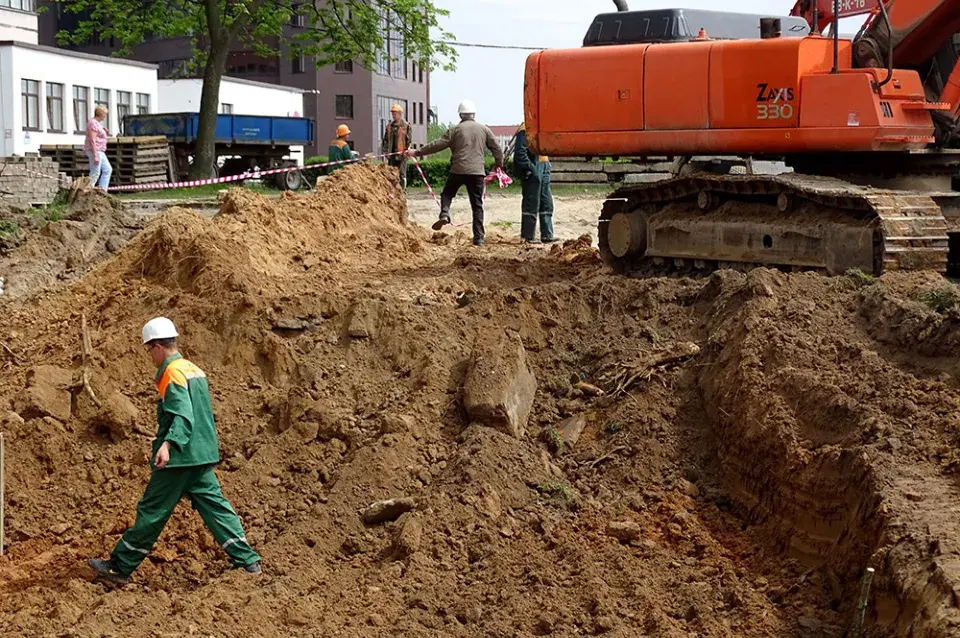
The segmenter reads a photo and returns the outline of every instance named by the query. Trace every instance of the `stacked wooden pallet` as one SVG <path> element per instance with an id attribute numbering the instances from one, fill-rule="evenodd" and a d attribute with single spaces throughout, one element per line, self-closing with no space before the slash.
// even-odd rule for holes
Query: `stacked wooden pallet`
<path id="1" fill-rule="evenodd" d="M 639 181 L 653 181 L 669 177 L 673 165 L 668 157 L 648 157 L 616 162 L 604 162 L 582 158 L 565 158 L 551 159 L 551 181 L 558 183 L 581 184 L 603 184 L 613 182 L 635 183 Z"/>
<path id="2" fill-rule="evenodd" d="M 167 138 L 162 136 L 132 137 L 111 138 L 107 140 L 107 157 L 113 168 L 112 184 L 123 185 L 166 182 L 172 175 L 169 147 Z M 61 167 L 61 171 L 75 178 L 89 174 L 89 161 L 83 150 L 83 145 L 40 145 L 40 155 L 54 159 Z"/>
<path id="3" fill-rule="evenodd" d="M 64 173 L 71 177 L 77 177 L 77 156 L 76 147 L 72 145 L 59 144 L 61 145 L 41 145 L 39 149 L 41 156 L 50 158 L 58 164 L 60 172 Z M 85 171 L 86 158 L 82 152 L 82 146 L 79 155 L 83 163 L 83 170 Z"/>
<path id="4" fill-rule="evenodd" d="M 117 184 L 123 185 L 166 182 L 170 171 L 170 157 L 167 137 L 161 136 L 150 136 L 148 137 L 122 137 L 108 140 L 107 155 L 114 169 Z"/>

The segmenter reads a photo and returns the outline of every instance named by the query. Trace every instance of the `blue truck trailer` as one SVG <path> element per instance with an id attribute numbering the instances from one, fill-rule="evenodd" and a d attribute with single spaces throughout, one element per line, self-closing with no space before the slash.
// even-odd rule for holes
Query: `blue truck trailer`
<path id="1" fill-rule="evenodd" d="M 311 146 L 314 141 L 314 121 L 308 118 L 222 114 L 217 119 L 215 143 L 218 171 L 219 176 L 237 175 L 257 169 L 262 170 L 296 166 L 296 161 L 284 157 L 290 155 L 290 146 Z M 199 114 L 187 112 L 125 116 L 123 133 L 127 136 L 165 136 L 174 154 L 174 165 L 178 180 L 186 179 L 195 153 L 199 124 Z M 302 186 L 303 176 L 295 170 L 275 175 L 276 181 L 281 188 L 296 190 Z"/>

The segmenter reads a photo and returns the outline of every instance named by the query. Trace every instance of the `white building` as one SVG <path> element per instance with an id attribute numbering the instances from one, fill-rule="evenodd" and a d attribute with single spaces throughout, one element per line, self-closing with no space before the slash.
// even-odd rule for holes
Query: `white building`
<path id="1" fill-rule="evenodd" d="M 38 45 L 38 18 L 35 10 L 35 0 L 0 0 L 0 42 L 7 41 L 20 41 Z"/>
<path id="2" fill-rule="evenodd" d="M 21 42 L 4 41 L 0 45 L 0 156 L 21 155 L 30 152 L 38 152 L 40 144 L 83 144 L 86 123 L 97 105 L 106 106 L 110 112 L 105 125 L 110 135 L 119 134 L 118 123 L 125 114 L 157 113 L 157 65 L 86 54 Z"/>
<path id="3" fill-rule="evenodd" d="M 224 76 L 221 81 L 219 97 L 219 114 L 230 114 L 282 117 L 301 117 L 304 110 L 303 89 L 283 86 Z M 175 113 L 184 112 L 197 113 L 200 109 L 202 79 L 172 79 L 159 81 L 159 113 Z M 290 158 L 303 165 L 303 146 L 292 146 Z"/>
<path id="4" fill-rule="evenodd" d="M 303 112 L 303 89 L 294 88 L 236 78 L 224 77 L 221 82 L 219 98 L 220 102 L 219 110 L 220 114 L 234 114 L 282 117 L 301 117 Z M 159 112 L 166 113 L 191 112 L 199 112 L 203 79 L 172 79 L 159 81 Z"/>

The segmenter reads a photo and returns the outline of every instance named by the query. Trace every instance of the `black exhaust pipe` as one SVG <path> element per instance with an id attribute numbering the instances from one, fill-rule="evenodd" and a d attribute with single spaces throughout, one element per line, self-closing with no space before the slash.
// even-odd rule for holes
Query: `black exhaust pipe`
<path id="1" fill-rule="evenodd" d="M 630 10 L 627 4 L 627 0 L 613 0 L 618 12 L 625 12 Z"/>

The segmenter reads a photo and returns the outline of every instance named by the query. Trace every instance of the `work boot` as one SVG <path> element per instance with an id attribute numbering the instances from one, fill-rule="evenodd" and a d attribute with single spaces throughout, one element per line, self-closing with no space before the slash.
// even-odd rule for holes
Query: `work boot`
<path id="1" fill-rule="evenodd" d="M 86 563 L 96 572 L 96 576 L 95 580 L 102 580 L 121 585 L 125 584 L 129 582 L 129 576 L 125 576 L 118 571 L 113 565 L 111 561 L 95 559 L 89 559 Z"/>
<path id="2" fill-rule="evenodd" d="M 555 237 L 551 237 L 547 238 L 542 238 L 542 243 L 546 244 L 550 244 L 555 243 L 559 241 L 559 239 Z"/>
<path id="3" fill-rule="evenodd" d="M 528 244 L 541 244 L 541 240 L 535 238 L 529 239 L 524 238 L 521 243 Z"/>
<path id="4" fill-rule="evenodd" d="M 252 563 L 246 565 L 240 566 L 234 566 L 234 569 L 241 569 L 247 573 L 255 575 L 261 573 L 261 561 L 258 560 Z"/>
<path id="5" fill-rule="evenodd" d="M 449 216 L 445 215 L 441 215 L 437 221 L 431 226 L 434 231 L 441 231 L 442 227 L 446 225 L 451 224 L 451 220 Z"/>
<path id="6" fill-rule="evenodd" d="M 475 238 L 473 241 L 473 245 L 478 247 L 484 245 L 485 241 L 481 238 Z"/>

